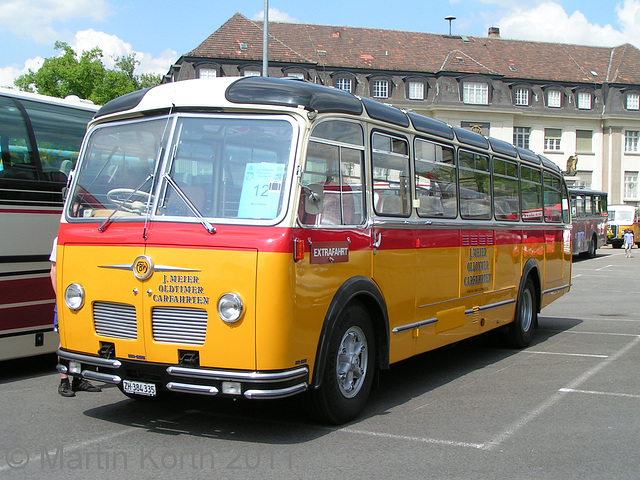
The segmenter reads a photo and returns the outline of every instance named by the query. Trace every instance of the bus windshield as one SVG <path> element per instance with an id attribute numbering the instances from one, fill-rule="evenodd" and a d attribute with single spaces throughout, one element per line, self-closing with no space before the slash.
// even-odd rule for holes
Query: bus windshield
<path id="1" fill-rule="evenodd" d="M 634 210 L 608 210 L 608 217 L 609 221 L 620 223 L 624 223 L 626 222 L 633 223 Z"/>
<path id="2" fill-rule="evenodd" d="M 149 121 L 135 121 L 96 128 L 90 135 L 68 213 L 70 218 L 113 217 L 137 217 L 149 214 L 153 217 L 205 217 L 223 221 L 274 220 L 281 214 L 294 137 L 294 123 L 287 117 L 253 118 L 245 116 L 224 116 L 178 115 Z M 168 131 L 173 131 L 172 140 L 166 140 Z"/>

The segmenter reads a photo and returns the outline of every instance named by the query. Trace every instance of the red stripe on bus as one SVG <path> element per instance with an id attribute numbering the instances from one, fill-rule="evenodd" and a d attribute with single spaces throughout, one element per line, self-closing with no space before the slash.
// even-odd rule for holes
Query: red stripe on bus
<path id="1" fill-rule="evenodd" d="M 10 209 L 0 208 L 0 213 L 23 214 L 50 214 L 61 215 L 63 210 L 51 210 L 29 209 Z"/>
<path id="2" fill-rule="evenodd" d="M 10 330 L 34 327 L 53 328 L 53 322 L 54 314 L 53 310 L 54 304 L 50 304 L 26 306 L 22 306 L 14 308 L 7 308 L 2 310 L 2 322 L 0 322 L 0 332 Z"/>
<path id="3" fill-rule="evenodd" d="M 562 242 L 564 229 L 559 225 L 548 228 L 544 227 L 514 228 L 509 230 L 444 228 L 416 229 L 409 226 L 401 228 L 373 228 L 373 234 L 376 238 L 372 240 L 370 229 L 334 229 L 223 225 L 215 225 L 216 233 L 211 235 L 199 224 L 156 222 L 148 225 L 147 240 L 142 239 L 144 224 L 139 222 L 133 223 L 112 223 L 104 233 L 97 232 L 97 224 L 62 224 L 59 233 L 59 245 L 123 246 L 134 247 L 152 246 L 157 247 L 219 249 L 223 250 L 256 249 L 261 252 L 293 253 L 293 238 L 302 239 L 307 246 L 315 242 L 338 242 L 349 240 L 349 251 L 372 249 L 372 243 L 381 235 L 380 250 L 398 250 L 420 248 L 434 248 L 546 243 L 545 241 Z"/>
<path id="4" fill-rule="evenodd" d="M 42 278 L 3 280 L 0 284 L 0 305 L 47 300 L 53 300 L 54 296 L 50 278 L 47 276 Z M 1 315 L 5 316 L 6 312 Z"/>

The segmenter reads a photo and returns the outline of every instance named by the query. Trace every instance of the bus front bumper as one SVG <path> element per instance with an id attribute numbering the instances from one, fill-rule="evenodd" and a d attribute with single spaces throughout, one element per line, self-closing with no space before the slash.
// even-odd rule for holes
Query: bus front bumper
<path id="1" fill-rule="evenodd" d="M 287 397 L 306 391 L 309 383 L 309 368 L 305 365 L 286 370 L 270 371 L 252 371 L 213 369 L 179 365 L 170 365 L 122 359 L 111 359 L 66 351 L 60 348 L 57 352 L 59 359 L 57 370 L 61 373 L 116 385 L 123 388 L 125 382 L 134 382 L 140 384 L 153 385 L 161 389 L 175 392 L 234 397 L 242 396 L 248 399 L 270 399 Z"/>

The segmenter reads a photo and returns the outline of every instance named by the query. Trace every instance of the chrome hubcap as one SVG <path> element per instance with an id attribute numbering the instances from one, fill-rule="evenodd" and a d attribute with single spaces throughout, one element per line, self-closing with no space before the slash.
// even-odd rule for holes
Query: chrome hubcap
<path id="1" fill-rule="evenodd" d="M 368 366 L 368 354 L 366 338 L 363 331 L 358 327 L 353 326 L 348 329 L 343 336 L 338 349 L 336 369 L 338 384 L 343 395 L 348 398 L 354 397 L 360 390 L 365 379 Z"/>

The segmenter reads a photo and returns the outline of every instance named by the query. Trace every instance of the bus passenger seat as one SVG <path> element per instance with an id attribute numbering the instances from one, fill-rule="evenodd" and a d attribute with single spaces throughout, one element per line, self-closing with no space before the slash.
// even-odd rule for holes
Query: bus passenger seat
<path id="1" fill-rule="evenodd" d="M 403 209 L 402 202 L 399 196 L 395 195 L 380 195 L 376 205 L 376 212 L 381 215 L 394 215 L 403 214 Z"/>

